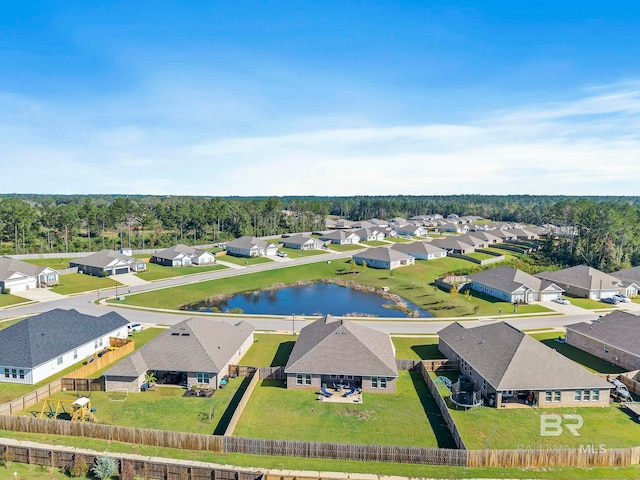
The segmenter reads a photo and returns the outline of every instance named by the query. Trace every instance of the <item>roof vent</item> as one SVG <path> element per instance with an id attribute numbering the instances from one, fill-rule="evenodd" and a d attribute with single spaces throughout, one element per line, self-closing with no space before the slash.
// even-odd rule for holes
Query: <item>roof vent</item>
<path id="1" fill-rule="evenodd" d="M 190 334 L 188 333 L 182 333 L 181 336 L 190 336 Z"/>
<path id="2" fill-rule="evenodd" d="M 176 332 L 174 332 L 170 335 L 175 336 L 180 336 L 180 333 Z"/>

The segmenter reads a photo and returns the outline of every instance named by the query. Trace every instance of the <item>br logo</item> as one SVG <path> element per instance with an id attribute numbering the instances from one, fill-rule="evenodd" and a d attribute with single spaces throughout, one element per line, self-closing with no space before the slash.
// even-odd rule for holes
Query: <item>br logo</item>
<path id="1" fill-rule="evenodd" d="M 579 430 L 583 425 L 583 417 L 578 414 L 540 414 L 540 436 L 560 436 L 566 428 L 573 436 L 580 436 Z"/>

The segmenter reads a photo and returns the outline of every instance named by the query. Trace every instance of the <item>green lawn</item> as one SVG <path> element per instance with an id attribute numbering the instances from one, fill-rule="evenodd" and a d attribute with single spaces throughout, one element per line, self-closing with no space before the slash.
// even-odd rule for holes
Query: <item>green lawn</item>
<path id="1" fill-rule="evenodd" d="M 11 294 L 0 294 L 0 307 L 5 307 L 26 302 L 30 302 L 30 300 Z"/>
<path id="2" fill-rule="evenodd" d="M 70 257 L 68 258 L 47 258 L 35 259 L 23 260 L 27 263 L 35 265 L 45 267 L 49 267 L 58 270 L 62 269 L 69 268 L 69 262 L 75 259 Z"/>
<path id="3" fill-rule="evenodd" d="M 553 333 L 543 333 L 533 334 L 532 337 L 540 341 L 549 347 L 554 349 L 566 357 L 582 365 L 589 370 L 596 373 L 607 374 L 617 374 L 625 372 L 627 370 L 617 366 L 577 348 L 565 343 L 561 343 L 556 341 L 559 335 L 556 331 Z"/>
<path id="4" fill-rule="evenodd" d="M 396 269 L 392 271 L 369 268 L 358 268 L 352 271 L 349 260 L 338 260 L 330 263 L 321 262 L 221 279 L 135 295 L 128 296 L 122 303 L 155 308 L 178 309 L 180 305 L 192 304 L 214 295 L 225 294 L 230 295 L 241 292 L 260 290 L 277 284 L 289 285 L 299 281 L 316 281 L 322 279 L 340 279 L 378 288 L 389 287 L 390 291 L 433 313 L 437 317 L 488 315 L 498 315 L 500 309 L 504 315 L 513 313 L 514 308 L 511 303 L 503 302 L 491 297 L 474 292 L 468 297 L 459 294 L 453 299 L 449 293 L 440 290 L 432 285 L 433 279 L 453 270 L 469 268 L 469 261 L 448 257 L 428 261 L 419 259 L 415 265 Z M 526 313 L 549 312 L 546 308 L 539 305 L 523 305 L 517 307 L 517 313 Z"/>
<path id="5" fill-rule="evenodd" d="M 440 446 L 451 446 L 451 439 L 425 383 L 420 374 L 401 371 L 397 383 L 396 394 L 364 393 L 362 404 L 323 403 L 317 400 L 317 394 L 312 390 L 286 390 L 282 381 L 263 380 L 255 390 L 243 414 L 234 434 L 241 437 L 264 438 L 326 442 L 433 447 Z"/>
<path id="6" fill-rule="evenodd" d="M 613 309 L 614 307 L 608 304 L 603 303 L 596 300 L 584 298 L 575 297 L 568 294 L 563 295 L 574 305 L 581 308 L 593 310 L 604 309 Z"/>
<path id="7" fill-rule="evenodd" d="M 293 335 L 271 334 L 254 334 L 254 343 L 252 346 L 242 358 L 239 363 L 239 365 L 260 367 L 279 366 L 285 366 L 297 337 Z"/>
<path id="8" fill-rule="evenodd" d="M 236 257 L 232 255 L 223 255 L 215 258 L 216 260 L 230 263 L 243 266 L 260 264 L 272 262 L 273 260 L 267 257 L 254 257 L 250 258 L 242 257 Z"/>
<path id="9" fill-rule="evenodd" d="M 286 253 L 289 258 L 299 258 L 326 254 L 329 253 L 325 250 L 312 249 L 310 250 L 305 250 L 289 248 L 282 247 L 282 248 L 278 249 L 282 252 Z"/>
<path id="10" fill-rule="evenodd" d="M 360 242 L 363 246 L 364 245 L 372 247 L 383 246 L 390 244 L 388 242 L 376 240 L 372 240 L 374 241 L 362 241 Z"/>
<path id="11" fill-rule="evenodd" d="M 329 244 L 328 247 L 331 250 L 338 252 L 350 251 L 355 250 L 360 250 L 367 247 L 365 246 L 367 245 L 357 244 L 346 244 L 342 245 L 336 244 Z"/>
<path id="12" fill-rule="evenodd" d="M 412 337 L 401 337 L 395 336 L 391 338 L 396 349 L 395 357 L 401 359 L 424 360 L 437 359 L 441 359 L 445 358 L 438 349 L 438 336 Z"/>
<path id="13" fill-rule="evenodd" d="M 385 239 L 388 241 L 398 243 L 406 243 L 411 242 L 411 240 L 403 238 L 397 237 L 386 237 Z"/>
<path id="14" fill-rule="evenodd" d="M 160 457 L 194 461 L 210 462 L 219 464 L 265 469 L 324 471 L 394 476 L 436 478 L 491 478 L 528 479 L 533 478 L 557 480 L 562 478 L 581 479 L 627 479 L 640 477 L 640 466 L 622 467 L 564 467 L 522 468 L 503 467 L 489 468 L 473 468 L 356 461 L 348 461 L 234 454 L 221 454 L 197 450 L 187 450 L 148 446 L 80 437 L 73 437 L 0 431 L 0 436 L 56 445 L 90 449 L 109 455 L 117 456 L 121 453 L 137 454 L 146 457 Z M 13 471 L 19 472 L 19 479 L 48 479 L 63 480 L 69 478 L 65 475 L 48 468 L 34 465 L 30 466 L 13 462 L 10 468 L 0 468 L 0 480 L 14 480 Z"/>
<path id="15" fill-rule="evenodd" d="M 479 260 L 484 260 L 496 258 L 495 256 L 480 252 L 471 252 L 464 255 Z"/>
<path id="16" fill-rule="evenodd" d="M 178 267 L 173 267 L 163 266 L 153 263 L 147 263 L 147 271 L 134 274 L 140 278 L 147 281 L 151 281 L 174 277 L 195 274 L 224 269 L 229 268 L 226 266 L 217 264 L 211 265 L 205 265 L 201 266 L 197 265 Z"/>
<path id="17" fill-rule="evenodd" d="M 120 287 L 120 286 L 124 285 L 112 277 L 100 277 L 77 273 L 72 273 L 59 276 L 59 283 L 57 286 L 51 287 L 51 291 L 60 294 L 65 295 L 90 291 L 97 290 L 103 290 L 114 289 L 116 284 Z"/>

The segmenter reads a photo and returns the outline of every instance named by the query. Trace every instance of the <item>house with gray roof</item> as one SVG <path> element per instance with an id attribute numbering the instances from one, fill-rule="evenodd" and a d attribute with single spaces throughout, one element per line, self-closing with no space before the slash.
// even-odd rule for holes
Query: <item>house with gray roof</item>
<path id="1" fill-rule="evenodd" d="M 439 350 L 450 360 L 456 362 L 459 370 L 485 399 L 485 404 L 500 408 L 511 402 L 524 402 L 529 398 L 539 407 L 580 407 L 609 405 L 611 384 L 521 331 L 504 322 L 467 328 L 456 322 L 439 331 Z"/>
<path id="2" fill-rule="evenodd" d="M 550 301 L 561 297 L 564 291 L 559 286 L 552 282 L 538 278 L 520 270 L 510 267 L 495 267 L 467 276 L 471 283 L 471 289 L 509 303 L 529 303 L 533 301 Z"/>
<path id="3" fill-rule="evenodd" d="M 305 235 L 300 234 L 294 235 L 282 239 L 283 247 L 288 248 L 304 250 L 309 250 L 320 249 L 324 246 L 324 242 L 312 237 Z"/>
<path id="4" fill-rule="evenodd" d="M 227 254 L 235 256 L 251 258 L 251 257 L 268 256 L 275 256 L 278 251 L 278 246 L 272 243 L 268 243 L 262 239 L 252 236 L 243 236 L 230 242 L 226 243 L 225 247 Z"/>
<path id="5" fill-rule="evenodd" d="M 335 230 L 322 234 L 319 238 L 320 241 L 329 243 L 342 245 L 343 244 L 355 244 L 359 243 L 361 239 L 360 236 L 353 232 L 342 230 Z"/>
<path id="6" fill-rule="evenodd" d="M 472 235 L 473 237 L 484 241 L 488 245 L 492 245 L 496 244 L 503 243 L 504 239 L 487 231 L 479 230 L 474 230 Z"/>
<path id="7" fill-rule="evenodd" d="M 127 327 L 128 321 L 117 313 L 113 312 L 97 317 L 80 313 L 76 310 L 55 309 L 23 320 L 0 330 L 0 382 L 27 384 L 34 384 L 56 374 L 98 352 L 110 345 L 110 337 L 127 338 Z"/>
<path id="8" fill-rule="evenodd" d="M 70 261 L 69 266 L 78 268 L 78 272 L 95 276 L 108 276 L 127 273 L 146 271 L 146 262 L 131 256 L 114 250 L 105 249 Z"/>
<path id="9" fill-rule="evenodd" d="M 413 257 L 419 260 L 431 260 L 439 258 L 446 257 L 447 254 L 445 250 L 425 241 L 417 241 L 419 242 L 403 243 L 397 243 L 390 247 L 392 249 Z"/>
<path id="10" fill-rule="evenodd" d="M 612 363 L 631 371 L 640 369 L 640 316 L 621 311 L 615 311 L 589 322 L 582 322 L 566 326 L 566 342 L 571 345 L 604 360 L 608 363 Z"/>
<path id="11" fill-rule="evenodd" d="M 27 290 L 34 288 L 50 286 L 58 283 L 59 275 L 57 271 L 49 267 L 38 266 L 9 257 L 0 257 L 0 291 L 10 291 L 14 293 Z"/>
<path id="12" fill-rule="evenodd" d="M 385 239 L 385 234 L 382 228 L 372 227 L 362 228 L 354 230 L 353 232 L 360 237 L 360 241 L 381 241 Z"/>
<path id="13" fill-rule="evenodd" d="M 156 264 L 173 267 L 178 266 L 203 265 L 207 265 L 215 263 L 215 257 L 211 252 L 182 244 L 178 244 L 153 254 L 150 261 Z"/>
<path id="14" fill-rule="evenodd" d="M 447 237 L 443 238 L 437 238 L 432 240 L 431 244 L 444 250 L 448 252 L 459 254 L 463 254 L 468 253 L 475 251 L 475 247 L 469 243 L 461 240 L 456 237 Z"/>
<path id="15" fill-rule="evenodd" d="M 388 334 L 357 323 L 327 315 L 307 326 L 301 330 L 285 368 L 288 389 L 319 389 L 325 385 L 330 387 L 334 384 L 347 385 L 351 388 L 360 388 L 365 392 L 395 393 L 398 374 L 395 358 L 395 349 Z"/>
<path id="16" fill-rule="evenodd" d="M 153 372 L 159 384 L 172 384 L 186 386 L 197 385 L 218 388 L 222 379 L 228 375 L 229 364 L 237 364 L 254 342 L 254 329 L 247 321 L 241 321 L 233 325 L 224 321 L 200 317 L 193 317 L 176 324 L 104 372 L 106 391 L 125 390 L 132 392 L 139 392 L 147 373 Z"/>
<path id="17" fill-rule="evenodd" d="M 415 261 L 414 257 L 411 256 L 399 251 L 386 247 L 378 247 L 374 248 L 370 248 L 362 252 L 353 255 L 352 257 L 356 264 L 361 265 L 365 263 L 369 267 L 374 268 L 391 270 L 398 267 L 413 265 Z"/>
<path id="18" fill-rule="evenodd" d="M 640 292 L 640 265 L 632 268 L 611 272 L 611 275 L 620 280 L 624 287 L 626 291 L 626 295 L 630 297 L 637 296 Z"/>
<path id="19" fill-rule="evenodd" d="M 611 297 L 619 293 L 626 294 L 628 293 L 627 289 L 619 279 L 613 276 L 586 265 L 580 265 L 557 271 L 540 272 L 534 276 L 554 283 L 562 288 L 568 293 L 577 297 L 588 298 L 596 300 Z"/>
<path id="20" fill-rule="evenodd" d="M 398 235 L 403 236 L 418 236 L 427 237 L 428 233 L 428 229 L 422 225 L 410 224 L 401 224 L 403 225 L 398 225 L 394 227 L 394 228 Z"/>

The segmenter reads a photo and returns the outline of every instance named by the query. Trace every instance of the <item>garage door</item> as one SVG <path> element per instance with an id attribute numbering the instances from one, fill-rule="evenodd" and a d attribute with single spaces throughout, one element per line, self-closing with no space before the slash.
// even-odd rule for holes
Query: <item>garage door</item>
<path id="1" fill-rule="evenodd" d="M 115 270 L 115 274 L 125 274 L 129 272 L 129 268 L 127 267 L 123 267 L 125 268 L 119 268 Z"/>
<path id="2" fill-rule="evenodd" d="M 557 293 L 544 293 L 542 294 L 541 295 L 541 300 L 544 301 L 550 301 L 554 299 L 559 297 L 559 294 Z"/>

